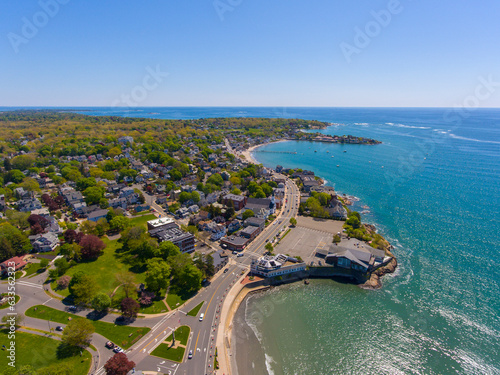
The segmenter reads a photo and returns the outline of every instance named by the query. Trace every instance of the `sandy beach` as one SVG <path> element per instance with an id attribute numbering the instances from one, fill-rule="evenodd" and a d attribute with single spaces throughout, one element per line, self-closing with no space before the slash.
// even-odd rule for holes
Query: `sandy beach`
<path id="1" fill-rule="evenodd" d="M 247 149 L 239 154 L 239 156 L 243 156 L 243 159 L 250 162 L 254 164 L 261 164 L 253 157 L 252 153 L 255 149 L 260 147 L 274 143 L 276 143 L 285 142 L 289 140 L 280 140 L 278 141 L 270 142 L 252 146 Z"/>

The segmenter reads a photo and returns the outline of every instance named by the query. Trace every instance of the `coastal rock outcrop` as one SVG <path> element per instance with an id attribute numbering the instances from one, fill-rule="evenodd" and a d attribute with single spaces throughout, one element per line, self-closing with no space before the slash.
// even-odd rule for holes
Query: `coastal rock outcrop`
<path id="1" fill-rule="evenodd" d="M 397 265 L 397 260 L 394 256 L 386 265 L 377 269 L 371 274 L 369 279 L 364 283 L 360 285 L 361 288 L 366 289 L 378 289 L 382 287 L 381 281 L 381 277 L 387 274 L 395 272 Z"/>

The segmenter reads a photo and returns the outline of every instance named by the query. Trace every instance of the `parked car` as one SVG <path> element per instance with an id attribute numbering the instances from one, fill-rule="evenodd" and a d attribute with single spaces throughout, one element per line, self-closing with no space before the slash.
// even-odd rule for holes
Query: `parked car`
<path id="1" fill-rule="evenodd" d="M 114 349 L 115 348 L 115 344 L 113 342 L 109 341 L 107 341 L 105 345 L 106 347 L 106 348 L 110 349 Z"/>
<path id="2" fill-rule="evenodd" d="M 120 353 L 124 351 L 121 347 L 117 346 L 112 350 L 116 353 Z"/>
<path id="3" fill-rule="evenodd" d="M 77 307 L 73 305 L 71 306 L 69 306 L 68 309 L 70 311 L 76 311 L 77 309 Z"/>
<path id="4" fill-rule="evenodd" d="M 188 359 L 192 359 L 193 355 L 193 350 L 190 350 L 188 355 Z"/>
<path id="5" fill-rule="evenodd" d="M 57 331 L 61 332 L 65 329 L 61 326 L 58 326 L 54 329 Z"/>

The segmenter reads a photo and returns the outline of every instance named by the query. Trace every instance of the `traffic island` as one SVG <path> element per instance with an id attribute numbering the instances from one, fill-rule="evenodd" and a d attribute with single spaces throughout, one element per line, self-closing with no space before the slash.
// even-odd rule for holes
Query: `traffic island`
<path id="1" fill-rule="evenodd" d="M 187 343 L 189 337 L 190 331 L 190 326 L 181 326 L 171 335 L 166 338 L 151 354 L 151 355 L 155 356 L 172 361 L 180 363 L 183 361 Z M 175 336 L 175 342 L 173 341 Z"/>

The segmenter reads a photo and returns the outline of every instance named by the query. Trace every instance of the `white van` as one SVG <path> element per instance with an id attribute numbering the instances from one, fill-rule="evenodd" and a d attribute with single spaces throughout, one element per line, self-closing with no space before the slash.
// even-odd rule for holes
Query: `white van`
<path id="1" fill-rule="evenodd" d="M 201 313 L 199 319 L 200 322 L 203 321 L 204 317 L 204 313 Z"/>

